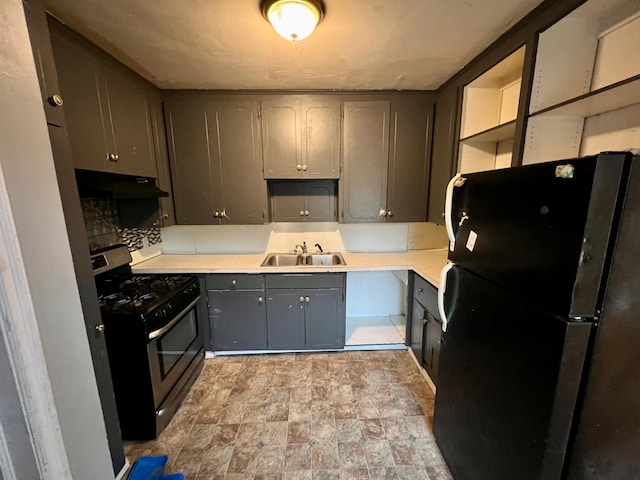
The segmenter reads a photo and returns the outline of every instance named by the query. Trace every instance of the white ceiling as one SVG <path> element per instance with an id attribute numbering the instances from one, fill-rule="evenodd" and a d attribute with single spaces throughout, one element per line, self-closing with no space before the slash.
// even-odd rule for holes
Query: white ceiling
<path id="1" fill-rule="evenodd" d="M 65 23 L 161 88 L 176 89 L 329 89 L 345 90 L 410 89 L 430 90 L 438 87 L 538 4 L 542 0 L 325 0 L 326 17 L 308 39 L 295 43 L 281 39 L 262 17 L 257 0 L 45 0 L 47 9 Z"/>

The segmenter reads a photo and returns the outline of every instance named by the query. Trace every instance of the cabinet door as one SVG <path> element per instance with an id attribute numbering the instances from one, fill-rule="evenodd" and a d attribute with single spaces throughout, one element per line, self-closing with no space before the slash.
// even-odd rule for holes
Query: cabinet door
<path id="1" fill-rule="evenodd" d="M 309 289 L 303 291 L 305 302 L 306 349 L 340 349 L 344 347 L 345 327 L 345 313 L 342 289 Z"/>
<path id="2" fill-rule="evenodd" d="M 302 127 L 302 176 L 306 178 L 324 178 L 328 179 L 340 177 L 340 102 L 327 99 L 319 99 L 317 100 L 303 101 L 301 105 Z"/>
<path id="3" fill-rule="evenodd" d="M 75 168 L 102 171 L 113 171 L 112 163 L 107 160 L 108 150 L 106 142 L 106 133 L 103 126 L 101 96 L 99 92 L 99 61 L 93 53 L 74 39 L 54 20 L 49 21 L 51 38 L 60 85 L 64 102 L 65 115 L 74 166 Z"/>
<path id="4" fill-rule="evenodd" d="M 417 96 L 402 96 L 391 100 L 391 113 L 389 167 L 387 199 L 387 214 L 386 221 L 391 222 L 424 222 L 427 217 L 427 201 L 430 165 L 428 150 L 433 104 L 431 98 L 424 95 Z"/>
<path id="5" fill-rule="evenodd" d="M 301 125 L 299 101 L 295 99 L 278 98 L 261 101 L 264 166 L 264 178 L 299 178 L 302 173 L 302 163 L 300 155 L 301 149 Z"/>
<path id="6" fill-rule="evenodd" d="M 275 222 L 301 222 L 305 221 L 305 186 L 302 182 L 296 181 L 273 181 L 271 184 L 271 194 L 272 220 Z"/>
<path id="7" fill-rule="evenodd" d="M 209 128 L 209 139 L 212 150 L 213 165 L 212 178 L 214 197 L 214 209 L 220 212 L 220 217 L 223 224 L 262 224 L 266 222 L 266 184 L 262 175 L 262 159 L 258 118 L 258 103 L 253 101 L 240 99 L 236 100 L 213 101 L 207 111 L 207 117 Z"/>
<path id="8" fill-rule="evenodd" d="M 411 345 L 410 345 L 416 359 L 422 364 L 423 360 L 423 342 L 424 332 L 423 334 L 425 315 L 425 309 L 421 304 L 414 299 L 412 309 L 411 333 L 410 335 Z"/>
<path id="9" fill-rule="evenodd" d="M 336 194 L 335 190 L 336 186 L 335 181 L 310 181 L 305 184 L 304 207 L 304 214 L 305 221 L 318 222 L 333 222 L 337 221 L 336 210 Z"/>
<path id="10" fill-rule="evenodd" d="M 150 96 L 152 127 L 153 127 L 154 149 L 157 171 L 157 186 L 163 190 L 169 192 L 169 197 L 160 197 L 160 219 L 162 227 L 170 226 L 175 224 L 175 214 L 173 202 L 173 196 L 171 184 L 171 179 L 167 146 L 167 142 L 162 99 L 159 94 Z"/>
<path id="11" fill-rule="evenodd" d="M 208 135 L 207 114 L 201 98 L 188 99 L 171 99 L 166 102 L 165 109 L 174 198 L 176 210 L 176 220 L 178 224 L 211 224 L 219 221 L 214 216 L 211 177 L 211 162 Z"/>
<path id="12" fill-rule="evenodd" d="M 213 350 L 255 350 L 267 348 L 266 309 L 262 291 L 209 291 L 209 314 L 211 325 Z"/>
<path id="13" fill-rule="evenodd" d="M 460 108 L 459 95 L 459 89 L 455 84 L 438 93 L 435 109 L 431 173 L 429 189 L 428 221 L 440 224 L 445 223 L 443 218 L 446 187 L 455 170 L 455 150 L 458 138 L 457 123 Z"/>
<path id="14" fill-rule="evenodd" d="M 305 348 L 305 323 L 304 312 L 305 304 L 303 294 L 298 291 L 298 293 L 288 290 L 267 290 L 267 314 L 268 348 L 276 350 L 300 350 Z"/>
<path id="15" fill-rule="evenodd" d="M 155 162 L 149 100 L 147 89 L 126 72 L 114 66 L 103 63 L 102 72 L 107 93 L 108 111 L 103 113 L 105 125 L 110 120 L 111 132 L 107 131 L 107 146 L 110 142 L 110 132 L 113 137 L 113 146 L 109 148 L 109 152 L 115 152 L 117 160 L 114 164 L 114 171 L 118 173 L 143 176 L 156 177 L 157 173 Z"/>
<path id="16" fill-rule="evenodd" d="M 441 335 L 442 331 L 441 324 L 427 310 L 426 315 L 426 322 L 424 331 L 423 350 L 423 354 L 422 358 L 425 369 L 434 383 L 437 381 L 439 358 Z"/>
<path id="17" fill-rule="evenodd" d="M 344 171 L 342 176 L 340 188 L 341 194 L 341 220 L 348 223 L 369 222 L 380 222 L 385 220 L 386 208 L 387 177 L 390 105 L 388 101 L 354 101 L 344 103 L 343 154 Z"/>

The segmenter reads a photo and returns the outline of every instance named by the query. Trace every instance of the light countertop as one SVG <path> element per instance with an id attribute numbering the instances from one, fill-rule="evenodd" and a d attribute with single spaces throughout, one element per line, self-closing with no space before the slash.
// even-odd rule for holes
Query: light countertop
<path id="1" fill-rule="evenodd" d="M 439 284 L 440 272 L 446 263 L 448 249 L 431 249 L 392 253 L 363 253 L 341 252 L 347 265 L 325 266 L 302 266 L 262 267 L 260 265 L 268 253 L 250 254 L 162 254 L 132 266 L 133 273 L 192 273 L 196 274 L 215 273 L 305 273 L 406 270 L 412 270 L 437 287 Z"/>

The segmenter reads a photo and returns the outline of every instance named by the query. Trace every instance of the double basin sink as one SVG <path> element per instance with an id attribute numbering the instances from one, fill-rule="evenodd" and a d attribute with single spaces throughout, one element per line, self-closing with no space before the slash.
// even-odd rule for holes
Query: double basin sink
<path id="1" fill-rule="evenodd" d="M 267 255 L 261 265 L 262 266 L 319 266 L 342 265 L 346 265 L 346 262 L 340 253 L 297 254 L 285 253 L 272 253 Z"/>

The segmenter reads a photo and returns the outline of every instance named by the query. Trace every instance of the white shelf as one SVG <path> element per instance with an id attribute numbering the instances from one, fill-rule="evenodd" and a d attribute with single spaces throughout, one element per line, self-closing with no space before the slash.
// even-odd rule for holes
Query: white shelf
<path id="1" fill-rule="evenodd" d="M 509 139 L 514 137 L 515 131 L 515 119 L 505 124 L 497 126 L 462 139 L 460 140 L 465 143 L 488 142 L 498 142 Z"/>

